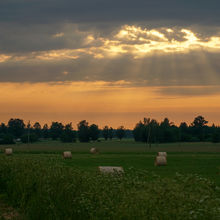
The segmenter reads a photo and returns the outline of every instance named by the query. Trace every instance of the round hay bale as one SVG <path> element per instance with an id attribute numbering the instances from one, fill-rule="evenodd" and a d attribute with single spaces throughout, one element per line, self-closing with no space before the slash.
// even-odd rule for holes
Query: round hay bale
<path id="1" fill-rule="evenodd" d="M 123 167 L 109 166 L 99 166 L 98 168 L 101 173 L 108 174 L 120 173 L 124 173 L 124 171 Z"/>
<path id="2" fill-rule="evenodd" d="M 167 153 L 165 152 L 159 152 L 158 151 L 157 156 L 163 156 L 167 157 Z"/>
<path id="3" fill-rule="evenodd" d="M 165 156 L 157 156 L 155 160 L 155 166 L 166 166 L 167 164 L 167 160 Z"/>
<path id="4" fill-rule="evenodd" d="M 12 155 L 13 151 L 12 148 L 6 148 L 5 151 L 5 155 L 10 156 L 8 155 Z"/>
<path id="5" fill-rule="evenodd" d="M 63 152 L 63 158 L 66 159 L 71 159 L 72 158 L 72 154 L 71 151 L 67 151 Z"/>
<path id="6" fill-rule="evenodd" d="M 96 154 L 99 153 L 99 152 L 97 148 L 94 147 L 90 149 L 90 153 L 92 154 Z"/>

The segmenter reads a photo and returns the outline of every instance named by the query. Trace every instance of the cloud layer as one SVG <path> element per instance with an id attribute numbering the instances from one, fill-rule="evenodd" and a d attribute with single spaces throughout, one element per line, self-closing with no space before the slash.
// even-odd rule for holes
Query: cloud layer
<path id="1" fill-rule="evenodd" d="M 13 49 L 16 51 L 7 51 L 1 50 L 0 59 L 0 81 L 5 82 L 41 82 L 64 81 L 117 81 L 122 80 L 130 82 L 137 86 L 163 86 L 212 85 L 218 85 L 220 82 L 220 65 L 219 61 L 220 55 L 220 34 L 210 35 L 205 35 L 199 32 L 184 28 L 166 28 L 168 27 L 150 29 L 132 25 L 124 25 L 105 36 L 98 32 L 93 30 L 80 30 L 76 25 L 68 24 L 58 32 L 49 31 L 44 37 L 29 45 L 24 49 L 18 46 Z M 42 47 L 36 45 L 42 41 Z"/>
<path id="2" fill-rule="evenodd" d="M 1 89 L 0 98 L 1 102 L 0 117 L 8 120 L 11 117 L 21 117 L 27 120 L 42 120 L 46 122 L 51 120 L 78 121 L 82 119 L 97 119 L 93 123 L 111 124 L 113 119 L 115 127 L 123 124 L 130 127 L 143 117 L 171 117 L 178 121 L 192 119 L 192 115 L 204 114 L 216 121 L 219 117 L 220 77 L 220 0 L 186 0 L 182 1 L 172 0 L 113 0 L 109 1 L 95 0 L 0 0 L 0 85 Z"/>
<path id="3" fill-rule="evenodd" d="M 183 1 L 169 0 L 156 0 L 152 1 L 140 0 L 135 1 L 131 0 L 126 1 L 122 0 L 102 1 L 104 0 L 62 0 L 64 1 L 56 0 L 1 0 L 0 5 L 0 20 L 4 22 L 19 22 L 27 24 L 30 23 L 50 23 L 68 21 L 75 23 L 82 22 L 97 22 L 121 22 L 125 23 L 145 21 L 160 21 L 164 20 L 171 21 L 176 24 L 181 22 L 190 24 L 195 23 L 212 23 L 219 24 L 219 9 L 220 4 L 218 0 L 207 1 L 205 0 L 193 0 L 195 1 L 187 0 Z"/>
<path id="4" fill-rule="evenodd" d="M 124 81 L 133 87 L 153 86 L 170 87 L 180 86 L 184 89 L 179 90 L 172 88 L 159 90 L 165 94 L 176 93 L 186 94 L 183 86 L 214 86 L 210 93 L 217 91 L 214 87 L 220 84 L 220 50 L 219 1 L 210 2 L 201 0 L 190 1 L 162 0 L 148 1 L 142 0 L 134 1 L 130 0 L 126 1 L 78 0 L 74 1 L 68 0 L 61 1 L 57 0 L 1 0 L 0 5 L 0 82 L 29 82 L 33 83 L 42 82 L 57 82 L 90 81 L 94 82 L 99 81 L 111 82 Z M 188 94 L 203 94 L 197 88 Z"/>

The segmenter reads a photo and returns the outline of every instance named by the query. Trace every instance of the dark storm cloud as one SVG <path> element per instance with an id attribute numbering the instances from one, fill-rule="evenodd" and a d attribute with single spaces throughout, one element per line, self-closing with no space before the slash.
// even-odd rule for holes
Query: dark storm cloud
<path id="1" fill-rule="evenodd" d="M 205 24 L 209 23 L 217 25 L 220 20 L 219 16 L 220 4 L 218 0 L 209 1 L 205 0 L 187 0 L 183 1 L 171 0 L 153 0 L 149 1 L 143 0 L 139 0 L 135 1 L 131 0 L 114 0 L 110 1 L 96 0 L 51 0 L 1 0 L 0 5 L 0 21 L 5 22 L 39 23 L 56 22 L 60 21 L 77 22 L 123 22 L 158 21 L 167 20 L 177 24 L 181 22 L 190 24 L 194 23 Z"/>
<path id="2" fill-rule="evenodd" d="M 76 28 L 76 25 L 70 24 L 58 24 L 55 23 L 51 24 L 45 24 L 23 25 L 18 25 L 12 24 L 8 25 L 4 24 L 0 25 L 0 53 L 22 53 L 34 51 L 54 50 L 58 49 L 69 48 L 75 48 L 82 47 L 82 41 L 85 33 L 79 33 L 78 28 Z M 53 37 L 63 31 L 65 31 L 65 36 L 61 37 Z"/>
<path id="3" fill-rule="evenodd" d="M 0 0 L 0 53 L 6 53 L 36 51 L 69 48 L 76 48 L 82 45 L 82 40 L 83 36 L 76 32 L 76 24 L 78 31 L 84 32 L 91 31 L 96 32 L 103 36 L 108 36 L 114 31 L 124 24 L 137 24 L 140 26 L 149 28 L 183 26 L 189 26 L 199 30 L 203 36 L 213 35 L 219 31 L 219 27 L 220 18 L 219 14 L 220 10 L 220 1 L 188 0 L 183 1 L 169 0 L 150 0 L 152 1 L 140 0 L 135 1 L 131 0 L 114 0 L 110 1 L 96 0 L 17 0 Z M 65 32 L 65 36 L 61 38 L 53 38 L 50 36 L 61 32 Z"/>
<path id="4" fill-rule="evenodd" d="M 220 51 L 212 51 L 218 47 L 212 46 L 211 51 L 209 45 L 204 49 L 201 45 L 195 50 L 190 47 L 183 52 L 173 52 L 162 53 L 164 49 L 156 49 L 162 51 L 159 55 L 154 51 L 137 58 L 130 52 L 113 57 L 109 56 L 105 50 L 103 41 L 114 41 L 118 40 L 116 36 L 123 26 L 127 24 L 131 26 L 133 24 L 141 28 L 139 32 L 156 28 L 162 33 L 166 35 L 169 45 L 173 40 L 179 43 L 186 41 L 186 34 L 181 32 L 182 28 L 189 28 L 204 45 L 211 37 L 219 36 L 220 30 L 219 24 L 220 20 L 220 1 L 188 0 L 183 1 L 171 0 L 136 0 L 116 0 L 109 1 L 99 0 L 0 0 L 0 82 L 53 82 L 84 81 L 97 81 L 101 80 L 111 82 L 122 80 L 131 82 L 131 86 L 203 86 L 207 85 L 214 86 L 220 84 Z M 186 96 L 204 94 L 203 90 L 199 88 L 189 90 L 174 88 L 165 88 L 157 92 L 169 95 L 174 94 Z M 42 59 L 37 57 L 35 53 L 52 53 L 57 50 L 72 50 L 80 49 L 85 51 L 77 53 L 74 58 L 65 58 L 62 52 L 57 52 L 59 59 L 47 57 Z M 128 47 L 134 44 L 140 45 L 139 35 L 136 40 L 124 39 L 120 41 Z M 144 37 L 149 41 L 159 36 L 147 36 L 140 32 L 140 37 Z M 213 88 L 206 91 L 211 94 L 217 93 L 219 89 Z M 86 38 L 91 35 L 94 39 L 91 44 L 86 42 Z M 158 45 L 165 39 L 155 40 Z M 165 30 L 169 27 L 173 30 L 169 33 Z M 101 52 L 102 58 L 94 56 Z M 11 56 L 5 61 L 4 56 Z M 150 44 L 149 48 L 154 47 Z M 111 46 L 115 46 L 113 42 Z"/>

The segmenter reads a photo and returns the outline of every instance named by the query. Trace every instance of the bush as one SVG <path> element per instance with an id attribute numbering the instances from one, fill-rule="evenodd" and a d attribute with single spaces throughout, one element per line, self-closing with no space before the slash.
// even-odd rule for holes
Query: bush
<path id="1" fill-rule="evenodd" d="M 178 174 L 173 178 L 162 178 L 146 171 L 139 171 L 131 169 L 126 171 L 125 175 L 103 175 L 99 173 L 84 172 L 70 167 L 66 167 L 54 166 L 51 160 L 47 162 L 38 159 L 10 158 L 6 160 L 2 157 L 0 160 L 0 189 L 7 193 L 9 201 L 16 207 L 23 211 L 28 219 L 36 220 L 41 219 L 83 219 L 91 219 L 95 220 L 102 219 L 151 219 L 202 219 L 219 219 L 220 213 L 220 190 L 210 181 L 195 175 L 182 175 Z"/>
<path id="2" fill-rule="evenodd" d="M 24 143 L 26 143 L 30 142 L 31 143 L 39 141 L 38 140 L 38 138 L 36 134 L 33 133 L 29 135 L 27 134 L 26 134 L 21 137 L 21 141 Z"/>
<path id="3" fill-rule="evenodd" d="M 8 144 L 15 144 L 13 136 L 10 134 L 1 134 L 0 137 L 0 143 L 1 145 Z"/>
<path id="4" fill-rule="evenodd" d="M 220 141 L 220 133 L 219 132 L 215 132 L 214 134 L 213 132 L 212 141 L 214 143 L 219 143 Z"/>
<path id="5" fill-rule="evenodd" d="M 197 137 L 193 136 L 192 135 L 191 142 L 199 142 L 201 140 Z"/>
<path id="6" fill-rule="evenodd" d="M 76 142 L 76 135 L 74 131 L 70 131 L 68 132 L 64 131 L 61 136 L 60 139 L 62 142 L 66 143 L 70 142 L 68 143 L 72 142 Z"/>

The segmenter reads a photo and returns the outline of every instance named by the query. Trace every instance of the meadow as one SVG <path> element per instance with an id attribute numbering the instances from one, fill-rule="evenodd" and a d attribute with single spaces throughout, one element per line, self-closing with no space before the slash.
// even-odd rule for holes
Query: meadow
<path id="1" fill-rule="evenodd" d="M 22 215 L 22 219 L 175 219 L 220 219 L 220 144 L 204 143 L 187 143 L 155 144 L 150 147 L 145 144 L 126 139 L 121 141 L 116 140 L 91 143 L 76 143 L 66 144 L 56 141 L 43 141 L 32 144 L 19 144 L 13 145 L 14 155 L 6 157 L 3 153 L 5 146 L 0 146 L 0 193 L 6 202 L 17 209 Z M 100 166 L 122 166 L 125 171 L 125 175 L 101 175 L 96 168 Z M 168 151 L 168 166 L 154 167 L 154 161 L 157 151 Z M 64 160 L 61 153 L 66 150 L 72 150 L 72 159 Z M 92 147 L 97 147 L 101 153 L 92 156 L 88 151 Z"/>

